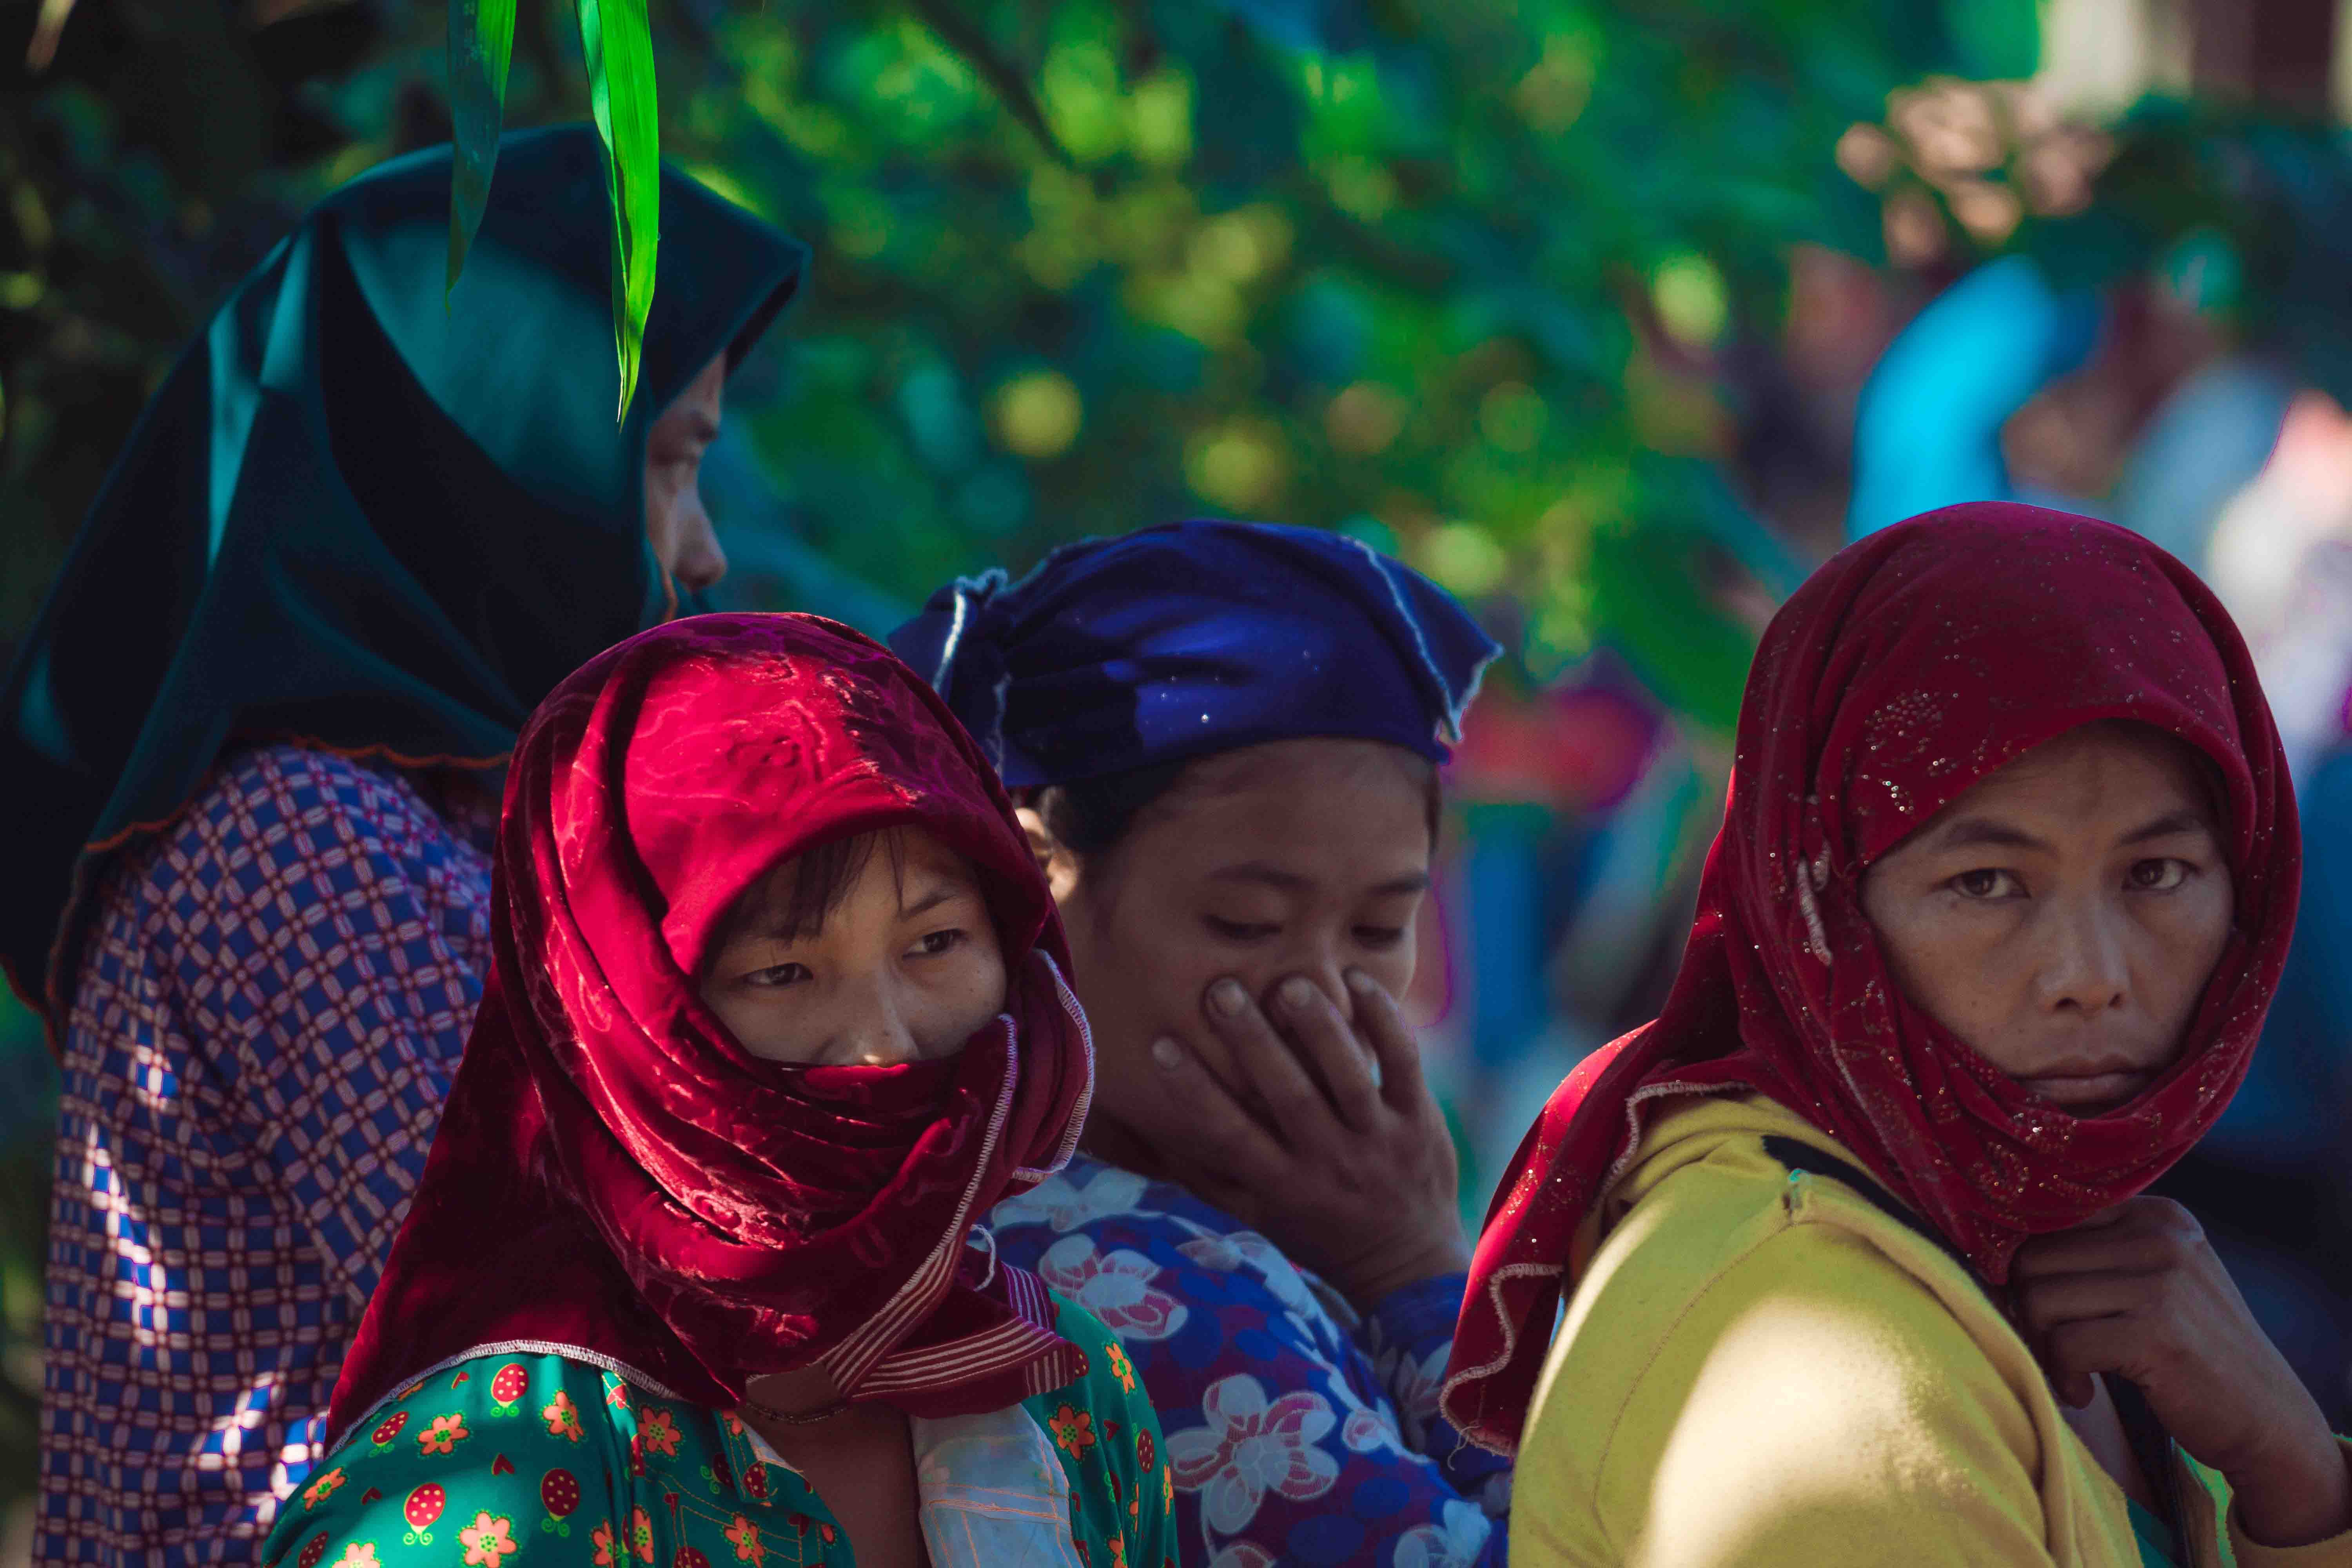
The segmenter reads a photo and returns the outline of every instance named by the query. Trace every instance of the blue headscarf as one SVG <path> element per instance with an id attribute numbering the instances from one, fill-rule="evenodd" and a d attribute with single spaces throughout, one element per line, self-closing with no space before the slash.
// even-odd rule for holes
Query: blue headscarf
<path id="1" fill-rule="evenodd" d="M 1307 736 L 1381 741 L 1444 763 L 1486 666 L 1501 650 L 1453 598 L 1420 574 L 1349 537 L 1312 529 L 1196 520 L 1062 547 L 1016 584 L 999 569 L 945 586 L 888 639 L 893 650 L 931 681 L 1014 789 L 1068 783 L 1272 741 Z"/>

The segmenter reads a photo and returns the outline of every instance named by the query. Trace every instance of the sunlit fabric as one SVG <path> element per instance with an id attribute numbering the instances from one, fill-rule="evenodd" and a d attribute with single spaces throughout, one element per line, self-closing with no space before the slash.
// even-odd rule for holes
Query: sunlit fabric
<path id="1" fill-rule="evenodd" d="M 705 616 L 670 623 L 599 656 L 551 693 L 518 742 L 498 841 L 491 976 L 425 1173 L 335 1391 L 331 1442 L 404 1382 L 455 1359 L 523 1342 L 629 1369 L 632 1378 L 699 1404 L 732 1407 L 750 1376 L 822 1363 L 843 1390 L 929 1416 L 994 1408 L 1070 1381 L 1085 1358 L 1053 1331 L 1043 1285 L 963 1242 L 996 1200 L 1045 1179 L 1070 1157 L 1091 1091 L 1091 1051 L 1051 900 L 1000 787 L 931 690 L 876 643 L 814 616 Z M 698 998 L 696 977 L 731 901 L 785 858 L 846 835 L 919 826 L 974 865 L 996 922 L 1011 984 L 1004 1011 L 951 1058 L 887 1067 L 796 1067 L 750 1056 Z"/>
<path id="2" fill-rule="evenodd" d="M 464 278 L 446 287 L 451 159 L 446 147 L 389 163 L 329 196 L 239 287 L 161 385 L 85 520 L 71 554 L 0 690 L 0 763 L 13 806 L 5 832 L 11 896 L 0 905 L 0 958 L 20 994 L 62 1025 L 93 885 L 108 854 L 167 822 L 189 802 L 228 744 L 278 739 L 409 763 L 496 763 L 537 700 L 583 659 L 667 615 L 672 601 L 645 540 L 643 471 L 648 426 L 716 354 L 746 349 L 793 293 L 806 253 L 792 240 L 682 175 L 664 176 L 662 265 L 633 413 L 617 426 L 604 174 L 594 132 L 578 126 L 509 137 Z"/>
<path id="3" fill-rule="evenodd" d="M 1443 762 L 1497 646 L 1454 599 L 1418 574 L 1346 535 L 1281 526 L 1195 520 L 1063 547 L 1016 583 L 998 570 L 939 589 L 921 615 L 891 635 L 892 647 L 940 691 L 1013 789 L 1063 783 L 1178 761 L 1238 746 L 1307 735 L 1383 741 Z"/>
<path id="4" fill-rule="evenodd" d="M 2295 807 L 2283 753 L 2242 642 L 2218 603 L 2189 570 L 2126 529 L 2011 503 L 1931 512 L 1847 548 L 1815 574 L 1768 628 L 1744 700 L 1727 821 L 1709 855 L 1682 968 L 1659 1019 L 1587 1058 L 1558 1090 L 1504 1178 L 1480 1240 L 1443 1407 L 1478 1442 L 1515 1445 L 1544 1350 L 1524 1325 L 1548 1321 L 1562 1289 L 1570 1237 L 1650 1105 L 1665 1096 L 1739 1087 L 1759 1090 L 1852 1149 L 1900 1199 L 1996 1284 L 2027 1236 L 2066 1228 L 2147 1187 L 2212 1126 L 2244 1075 L 2288 950 L 2301 866 Z M 2033 1097 L 1906 1001 L 1890 976 L 1859 897 L 1865 868 L 1972 785 L 2045 739 L 2108 718 L 2136 720 L 2171 733 L 2211 758 L 2223 784 L 2238 915 L 2177 1062 L 2126 1107 L 2081 1119 Z"/>

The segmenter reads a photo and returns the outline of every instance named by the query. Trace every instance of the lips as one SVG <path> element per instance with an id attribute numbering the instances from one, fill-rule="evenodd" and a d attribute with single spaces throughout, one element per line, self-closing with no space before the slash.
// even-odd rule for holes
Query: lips
<path id="1" fill-rule="evenodd" d="M 2150 1070 L 2119 1069 L 2083 1073 L 2058 1073 L 2021 1078 L 2017 1081 L 2042 1099 L 2071 1110 L 2100 1110 L 2116 1108 L 2137 1094 L 2150 1083 L 2156 1075 Z"/>

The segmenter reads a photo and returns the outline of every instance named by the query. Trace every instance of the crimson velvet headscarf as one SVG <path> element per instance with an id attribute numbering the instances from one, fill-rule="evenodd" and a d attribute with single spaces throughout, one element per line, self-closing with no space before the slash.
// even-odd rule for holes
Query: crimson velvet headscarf
<path id="1" fill-rule="evenodd" d="M 1091 1089 L 1091 1049 L 1083 1016 L 1061 976 L 1067 957 L 1052 901 L 1002 791 L 959 724 L 919 677 L 859 633 L 810 616 L 725 615 L 678 620 L 616 646 L 568 678 L 532 716 L 514 752 L 494 866 L 494 959 L 483 1002 L 419 1189 L 331 1401 L 331 1445 L 408 1379 L 489 1350 L 557 1352 L 616 1369 L 683 1400 L 732 1406 L 751 1376 L 823 1363 L 845 1393 L 931 1416 L 999 1408 L 1083 1372 L 1084 1353 L 1055 1334 L 1040 1282 L 965 1243 L 992 1205 L 1057 1171 L 1072 1152 Z M 977 868 L 1007 963 L 1006 1010 L 949 1059 L 886 1067 L 799 1066 L 751 1057 L 698 998 L 695 981 L 731 901 L 782 859 L 831 840 L 903 825 L 923 827 Z"/>
<path id="2" fill-rule="evenodd" d="M 2214 1122 L 2244 1074 L 2289 944 L 2300 869 L 2295 810 L 2280 744 L 2242 639 L 2215 599 L 2188 569 L 2136 534 L 2105 523 L 2023 505 L 1988 503 L 1948 508 L 1872 534 L 1826 563 L 1779 612 L 1762 641 L 1745 694 L 1727 816 L 1703 872 L 1699 908 L 1677 978 L 1660 1018 L 1595 1053 L 1569 1076 L 1527 1138 L 1499 1189 L 1478 1247 L 1443 1394 L 1444 1414 L 1482 1447 L 1514 1452 L 1545 1353 L 1576 1229 L 1640 1138 L 1643 1111 L 1664 1096 L 1717 1090 L 1759 1090 L 1842 1142 L 1991 1283 L 2005 1282 L 2012 1253 L 2028 1236 L 2067 1228 L 2145 1189 Z M 2098 720 L 2135 720 L 2177 737 L 2210 759 L 2221 781 L 2236 920 L 2175 1064 L 2133 1102 L 2104 1117 L 2078 1118 L 2030 1094 L 1910 1003 L 1895 984 L 1859 899 L 1864 870 L 1975 784 L 2040 742 Z"/>

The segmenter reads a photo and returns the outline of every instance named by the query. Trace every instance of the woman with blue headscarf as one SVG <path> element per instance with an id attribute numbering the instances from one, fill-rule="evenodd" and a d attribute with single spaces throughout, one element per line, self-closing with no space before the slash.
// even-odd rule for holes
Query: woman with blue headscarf
<path id="1" fill-rule="evenodd" d="M 730 371 L 793 292 L 805 254 L 795 243 L 674 173 L 661 186 L 664 264 L 633 412 L 615 425 L 604 165 L 593 132 L 571 128 L 509 136 L 466 275 L 445 284 L 451 161 L 446 148 L 389 163 L 329 196 L 235 291 L 159 388 L 100 492 L 0 693 L 0 774 L 10 782 L 0 961 L 46 1023 L 63 1071 L 47 1282 L 37 1562 L 156 1565 L 248 1561 L 319 1456 L 330 1391 L 423 1168 L 488 963 L 495 782 L 524 717 L 577 664 L 675 610 L 725 569 L 696 484 Z"/>
<path id="2" fill-rule="evenodd" d="M 1438 772 L 1496 646 L 1443 590 L 1357 541 L 1316 530 L 1195 521 L 1065 547 L 1016 584 L 999 572 L 943 587 L 891 646 L 937 687 L 1003 774 L 1059 904 L 1097 1052 L 1097 1089 L 1079 1154 L 1063 1174 L 994 1211 L 998 1246 L 1107 1321 L 1152 1399 L 1165 1432 L 1185 1562 L 1224 1568 L 1285 1563 L 1500 1564 L 1508 1467 L 1463 1442 L 1435 1414 L 1435 1395 L 1466 1278 L 1454 1151 L 1396 1001 L 1411 982 L 1438 824 Z"/>

